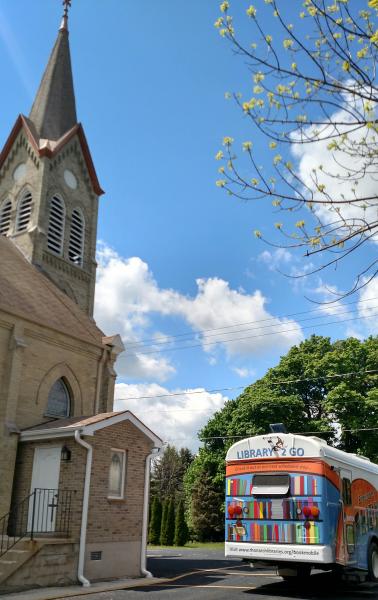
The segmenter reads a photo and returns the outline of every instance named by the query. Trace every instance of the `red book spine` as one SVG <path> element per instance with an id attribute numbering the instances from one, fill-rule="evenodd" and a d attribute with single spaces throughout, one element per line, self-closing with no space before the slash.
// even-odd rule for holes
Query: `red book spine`
<path id="1" fill-rule="evenodd" d="M 276 523 L 274 526 L 274 539 L 277 543 L 279 540 L 279 531 L 278 526 Z"/>

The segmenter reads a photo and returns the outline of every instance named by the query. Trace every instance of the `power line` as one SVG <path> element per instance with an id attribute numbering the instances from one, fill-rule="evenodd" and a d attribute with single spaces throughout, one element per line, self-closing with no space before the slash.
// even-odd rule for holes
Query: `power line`
<path id="1" fill-rule="evenodd" d="M 229 436 L 225 435 L 221 436 L 210 436 L 206 437 L 188 436 L 177 438 L 171 438 L 166 440 L 165 443 L 176 441 L 192 440 L 194 439 L 202 442 L 219 439 L 223 440 L 232 439 L 244 439 L 248 437 L 255 437 L 249 433 L 247 433 L 243 435 L 233 435 Z M 338 431 L 339 434 L 346 433 L 354 433 L 368 431 L 378 431 L 378 427 L 372 427 L 370 428 L 342 429 Z M 296 432 L 292 435 L 317 435 L 329 433 L 335 433 L 335 430 L 321 430 L 323 431 L 305 432 Z"/>
<path id="2" fill-rule="evenodd" d="M 232 335 L 239 333 L 270 328 L 276 326 L 283 326 L 287 324 L 286 322 L 280 323 L 275 322 L 275 323 L 268 325 L 258 325 L 255 327 L 240 329 L 240 330 L 216 333 L 205 335 L 198 333 L 191 334 L 190 339 L 179 341 L 189 342 L 193 339 L 194 341 L 198 336 L 202 335 L 202 341 L 201 345 L 203 345 L 203 340 L 207 340 L 209 338 L 224 335 Z M 173 337 L 161 338 L 161 341 L 157 341 L 153 344 L 145 344 L 139 343 L 138 347 L 132 344 L 131 349 L 138 352 L 140 348 L 153 348 L 157 345 L 167 345 L 174 342 L 169 341 L 175 336 L 171 336 Z M 296 323 L 302 323 L 308 321 L 312 321 L 315 319 L 319 319 L 324 318 L 329 315 L 319 314 L 319 315 L 296 320 Z M 334 312 L 333 314 L 338 317 L 350 314 L 356 314 L 357 310 L 349 310 L 343 311 Z M 373 309 L 378 308 L 378 305 L 366 307 L 369 309 Z M 260 321 L 254 321 L 257 323 L 266 321 L 268 319 L 264 319 Z M 277 321 L 279 318 L 272 318 L 271 320 Z M 367 318 L 364 314 L 359 318 Z M 319 324 L 313 324 L 314 327 Z M 233 341 L 233 338 L 228 341 Z M 129 346 L 127 346 L 128 350 Z"/>
<path id="3" fill-rule="evenodd" d="M 118 401 L 142 400 L 149 399 L 156 399 L 172 397 L 208 393 L 210 394 L 228 391 L 233 391 L 239 389 L 244 389 L 250 386 L 237 386 L 233 387 L 229 387 L 214 389 L 203 389 L 171 393 L 158 395 L 129 397 L 115 399 Z M 291 384 L 315 381 L 327 379 L 347 377 L 355 375 L 371 375 L 378 374 L 378 369 L 369 369 L 371 370 L 355 371 L 345 373 L 328 375 L 308 378 L 285 380 L 270 382 L 267 384 L 262 384 L 268 386 Z M 256 382 L 249 385 L 254 385 L 260 382 Z M 199 412 L 195 409 L 192 409 L 193 412 Z"/>
<path id="4" fill-rule="evenodd" d="M 253 339 L 276 335 L 280 335 L 284 333 L 297 332 L 299 328 L 292 328 L 278 331 L 265 333 L 257 335 L 247 336 L 224 340 L 215 340 L 211 342 L 207 342 L 185 346 L 155 350 L 143 351 L 137 353 L 142 355 L 155 354 L 165 352 L 170 352 L 174 351 L 191 349 L 199 347 L 208 346 L 224 343 L 233 343 L 237 341 L 242 341 L 248 339 Z M 378 312 L 368 316 L 355 317 L 348 319 L 344 319 L 342 322 L 338 321 L 331 321 L 324 323 L 320 323 L 313 325 L 304 326 L 302 329 L 311 329 L 314 327 L 322 327 L 330 325 L 342 325 L 346 323 L 363 319 L 369 319 L 378 316 Z"/>
<path id="5" fill-rule="evenodd" d="M 220 327 L 205 329 L 193 335 L 193 331 L 189 332 L 185 332 L 160 338 L 148 338 L 140 340 L 137 342 L 132 342 L 128 344 L 128 347 L 134 348 L 134 346 L 147 345 L 146 342 L 161 343 L 168 343 L 167 340 L 173 339 L 186 336 L 195 337 L 195 335 L 216 331 L 258 323 L 289 318 L 300 315 L 309 314 L 316 312 L 322 312 L 321 308 L 291 313 L 290 314 L 276 317 L 272 317 L 250 321 L 236 323 L 232 325 L 227 325 Z M 369 302 L 377 299 L 377 297 L 373 297 L 371 298 L 339 304 L 339 307 L 350 306 L 355 304 Z M 313 317 L 318 318 L 325 315 L 321 314 L 320 313 L 319 317 Z"/>
<path id="6" fill-rule="evenodd" d="M 244 439 L 247 437 L 255 437 L 249 433 L 244 434 L 246 435 L 216 436 L 212 436 L 197 438 L 194 436 L 185 438 L 188 439 L 199 439 L 200 441 L 204 441 L 220 439 L 222 440 L 231 439 Z M 353 433 L 364 431 L 378 431 L 378 427 L 371 427 L 369 428 L 343 429 L 338 430 L 337 434 L 348 433 L 346 432 Z M 320 430 L 322 431 L 304 432 L 294 432 L 293 435 L 302 435 L 304 436 L 309 435 L 332 434 L 336 434 L 335 430 Z M 175 438 L 178 440 L 179 438 Z"/>

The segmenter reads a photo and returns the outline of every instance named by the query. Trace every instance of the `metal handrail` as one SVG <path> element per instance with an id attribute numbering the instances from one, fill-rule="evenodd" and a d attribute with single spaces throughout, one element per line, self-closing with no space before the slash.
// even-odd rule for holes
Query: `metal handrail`
<path id="1" fill-rule="evenodd" d="M 68 537 L 70 531 L 72 502 L 73 490 L 61 490 L 53 489 L 35 488 L 33 492 L 18 503 L 12 506 L 10 510 L 7 514 L 0 518 L 0 558 L 21 540 L 25 538 L 32 540 L 36 534 L 45 534 L 57 535 L 63 537 Z"/>
<path id="2" fill-rule="evenodd" d="M 33 496 L 35 500 L 36 489 L 34 492 L 18 503 L 12 506 L 11 510 L 7 514 L 0 518 L 0 557 L 4 555 L 9 550 L 19 541 L 28 535 L 27 518 L 30 502 Z M 33 539 L 33 531 L 30 531 L 31 539 Z M 33 501 L 33 508 L 35 504 L 35 501 Z"/>

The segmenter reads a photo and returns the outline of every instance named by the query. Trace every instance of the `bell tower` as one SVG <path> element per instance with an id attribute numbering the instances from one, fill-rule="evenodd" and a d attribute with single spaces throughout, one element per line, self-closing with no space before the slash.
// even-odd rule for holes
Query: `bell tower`
<path id="1" fill-rule="evenodd" d="M 0 234 L 9 237 L 23 253 L 25 257 L 81 307 L 88 315 L 92 316 L 96 273 L 96 263 L 95 259 L 98 209 L 98 198 L 103 192 L 99 183 L 82 126 L 77 120 L 69 43 L 68 10 L 72 0 L 63 0 L 64 12 L 57 38 L 44 73 L 29 116 L 20 115 L 0 155 Z"/>

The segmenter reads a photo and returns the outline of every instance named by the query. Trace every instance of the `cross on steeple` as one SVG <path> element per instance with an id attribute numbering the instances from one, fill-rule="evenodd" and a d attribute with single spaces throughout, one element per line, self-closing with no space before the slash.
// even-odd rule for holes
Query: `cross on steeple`
<path id="1" fill-rule="evenodd" d="M 68 11 L 71 6 L 72 0 L 63 0 L 64 12 L 64 16 L 68 17 Z"/>
<path id="2" fill-rule="evenodd" d="M 63 3 L 64 9 L 63 17 L 61 25 L 60 30 L 68 30 L 68 13 L 69 9 L 71 6 L 72 0 L 63 0 L 62 5 Z"/>

